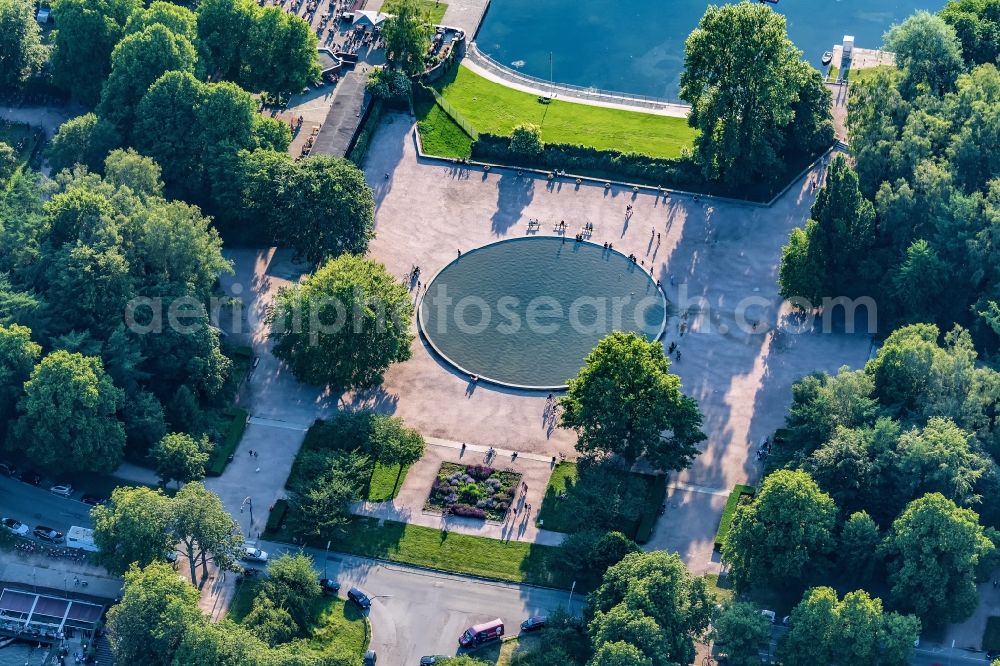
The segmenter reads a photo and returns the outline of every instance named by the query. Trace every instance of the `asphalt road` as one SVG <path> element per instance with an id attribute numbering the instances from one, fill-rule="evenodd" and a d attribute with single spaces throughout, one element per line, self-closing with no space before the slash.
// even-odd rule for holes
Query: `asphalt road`
<path id="1" fill-rule="evenodd" d="M 343 594 L 350 586 L 358 586 L 374 600 L 368 615 L 373 627 L 372 648 L 376 650 L 380 663 L 405 666 L 418 664 L 420 656 L 428 654 L 455 654 L 458 647 L 457 639 L 470 625 L 500 617 L 504 620 L 507 635 L 518 633 L 520 622 L 531 615 L 544 614 L 569 603 L 569 592 L 489 581 L 434 572 L 357 557 L 331 553 L 328 559 L 323 551 L 309 550 L 315 561 L 318 574 L 324 574 L 341 582 Z M 0 477 L 0 515 L 17 519 L 33 528 L 40 523 L 64 532 L 72 525 L 91 526 L 89 514 L 91 507 L 79 501 L 60 497 L 49 492 L 6 477 Z M 285 551 L 298 552 L 289 546 L 262 541 L 259 545 L 273 557 Z M 585 600 L 579 593 L 572 600 L 574 610 L 580 612 Z"/>
<path id="2" fill-rule="evenodd" d="M 323 551 L 306 549 L 314 558 L 319 572 L 323 573 L 324 559 L 327 565 L 327 577 L 334 578 L 342 584 L 341 597 L 351 585 L 358 587 L 372 598 L 372 606 L 368 615 L 372 625 L 372 647 L 378 655 L 379 663 L 406 666 L 419 664 L 419 656 L 431 654 L 456 654 L 459 637 L 470 625 L 500 617 L 504 621 L 506 635 L 517 634 L 521 621 L 532 615 L 545 614 L 560 607 L 566 607 L 570 600 L 568 592 L 520 585 L 478 580 L 466 577 L 433 572 L 351 556 L 331 553 L 327 559 Z M 285 551 L 298 552 L 290 547 L 261 541 L 259 545 L 273 556 Z M 577 593 L 572 600 L 574 612 L 581 612 L 585 598 Z"/>
<path id="3" fill-rule="evenodd" d="M 44 525 L 65 533 L 73 525 L 89 527 L 93 524 L 88 513 L 92 507 L 79 501 L 63 498 L 49 492 L 46 488 L 33 486 L 5 476 L 0 476 L 0 515 L 17 519 L 33 529 L 37 525 Z"/>

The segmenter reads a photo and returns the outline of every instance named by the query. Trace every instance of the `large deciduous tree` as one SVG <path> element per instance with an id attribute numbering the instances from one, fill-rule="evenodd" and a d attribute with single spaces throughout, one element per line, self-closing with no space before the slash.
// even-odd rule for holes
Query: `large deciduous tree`
<path id="1" fill-rule="evenodd" d="M 319 77 L 321 72 L 316 51 L 317 40 L 309 25 L 299 17 L 289 14 L 279 7 L 262 8 L 251 0 L 203 0 L 198 7 L 197 30 L 202 72 L 207 79 L 213 81 L 233 81 L 254 92 L 265 91 L 274 94 L 299 92 L 305 85 Z M 233 39 L 233 35 L 240 35 L 242 39 Z"/>
<path id="2" fill-rule="evenodd" d="M 230 568 L 238 558 L 243 539 L 237 523 L 225 509 L 218 495 L 206 489 L 202 483 L 195 481 L 182 486 L 173 500 L 173 530 L 188 561 L 192 583 L 197 584 L 196 564 L 200 562 L 206 577 L 209 557 L 223 568 Z"/>
<path id="3" fill-rule="evenodd" d="M 111 54 L 114 47 L 122 37 L 126 23 L 132 14 L 142 7 L 142 0 L 58 0 L 52 5 L 56 28 L 54 43 L 55 47 L 51 61 L 54 81 L 84 104 L 93 105 L 99 101 L 101 86 L 111 69 Z"/>
<path id="4" fill-rule="evenodd" d="M 234 206 L 242 210 L 241 218 L 256 220 L 264 235 L 283 246 L 291 247 L 297 254 L 315 265 L 326 259 L 345 254 L 364 254 L 373 235 L 374 221 L 374 197 L 360 170 L 347 160 L 326 156 L 315 156 L 296 162 L 285 152 L 257 150 L 241 152 L 233 175 L 228 196 L 233 198 Z"/>
<path id="5" fill-rule="evenodd" d="M 269 320 L 275 355 L 289 365 L 299 380 L 316 385 L 327 385 L 339 391 L 377 386 L 391 363 L 408 360 L 411 354 L 410 347 L 413 337 L 409 329 L 413 314 L 413 306 L 407 289 L 391 276 L 382 264 L 360 257 L 344 255 L 326 263 L 300 285 L 279 291 Z"/>
<path id="6" fill-rule="evenodd" d="M 124 429 L 116 414 L 124 399 L 122 391 L 115 387 L 104 371 L 100 359 L 63 351 L 55 351 L 42 359 L 25 384 L 25 393 L 19 405 L 20 415 L 14 427 L 14 437 L 32 461 L 55 471 L 112 471 L 122 460 L 125 439 Z"/>
<path id="7" fill-rule="evenodd" d="M 764 4 L 743 2 L 710 7 L 686 41 L 685 70 L 681 78 L 680 96 L 692 106 L 688 122 L 700 131 L 695 143 L 695 156 L 706 177 L 736 184 L 773 176 L 782 170 L 782 153 L 785 148 L 785 129 L 795 121 L 808 126 L 817 124 L 806 117 L 796 118 L 796 111 L 819 114 L 819 122 L 825 125 L 830 116 L 829 104 L 810 103 L 810 94 L 802 95 L 804 85 L 818 86 L 817 77 L 805 75 L 800 53 L 787 37 L 784 18 Z M 820 99 L 830 96 L 817 88 Z M 825 140 L 832 138 L 832 131 L 827 128 Z"/>
<path id="8" fill-rule="evenodd" d="M 392 14 L 383 24 L 383 33 L 386 43 L 386 51 L 394 65 L 409 75 L 415 75 L 423 72 L 425 59 L 433 29 L 425 11 L 417 0 L 393 0 L 385 10 Z"/>
<path id="9" fill-rule="evenodd" d="M 47 150 L 47 156 L 53 172 L 57 173 L 64 169 L 72 169 L 77 163 L 85 166 L 92 172 L 101 172 L 108 153 L 121 144 L 122 139 L 112 124 L 93 113 L 88 113 L 67 121 L 60 126 L 57 133 L 53 138 Z"/>
<path id="10" fill-rule="evenodd" d="M 881 600 L 870 596 L 863 590 L 852 591 L 839 600 L 835 591 L 827 586 L 809 589 L 791 613 L 791 627 L 779 644 L 779 653 L 783 663 L 789 666 L 804 666 L 821 663 L 856 664 L 869 664 L 873 666 L 905 666 L 912 656 L 914 641 L 919 637 L 920 621 L 913 616 L 884 612 Z"/>
<path id="11" fill-rule="evenodd" d="M 994 551 L 994 546 L 986 536 L 975 512 L 960 507 L 939 493 L 931 493 L 910 503 L 894 523 L 883 545 L 883 551 L 888 560 L 887 566 L 894 605 L 913 612 L 927 624 L 936 626 L 965 619 L 973 610 L 978 602 L 975 584 L 975 569 L 980 559 Z"/>
<path id="12" fill-rule="evenodd" d="M 202 479 L 205 475 L 205 470 L 211 448 L 208 438 L 204 436 L 199 440 L 186 433 L 172 433 L 163 437 L 153 448 L 151 452 L 157 474 L 165 486 L 171 481 L 176 481 L 178 486 L 182 483 Z"/>
<path id="13" fill-rule="evenodd" d="M 47 52 L 41 41 L 40 28 L 34 16 L 34 4 L 28 0 L 0 0 L 0 89 L 15 89 L 25 82 L 28 78 L 40 70 L 47 56 Z"/>
<path id="14" fill-rule="evenodd" d="M 111 56 L 112 67 L 108 79 L 104 84 L 98 112 L 99 116 L 114 124 L 122 136 L 129 137 L 135 120 L 135 112 L 139 103 L 152 84 L 168 71 L 195 72 L 196 53 L 194 47 L 186 37 L 175 33 L 160 23 L 155 23 L 139 32 L 129 34 L 116 45 Z"/>
<path id="15" fill-rule="evenodd" d="M 664 470 L 685 469 L 698 452 L 696 445 L 706 438 L 701 430 L 702 416 L 695 401 L 682 393 L 680 379 L 669 372 L 670 365 L 660 342 L 646 340 L 634 333 L 614 332 L 600 341 L 588 356 L 579 374 L 569 381 L 568 393 L 559 401 L 562 408 L 561 425 L 575 430 L 578 435 L 577 449 L 583 453 L 620 456 L 628 465 L 644 457 L 655 467 Z"/>
<path id="16" fill-rule="evenodd" d="M 967 64 L 972 65 L 987 63 L 995 63 L 1000 55 L 1000 0 L 950 0 L 939 13 L 942 19 L 954 28 L 962 47 L 962 53 Z"/>
<path id="17" fill-rule="evenodd" d="M 769 642 L 771 634 L 771 622 L 752 604 L 744 602 L 732 602 L 725 605 L 713 621 L 712 636 L 716 646 L 726 655 L 726 663 L 735 666 L 757 666 L 760 662 L 760 644 Z"/>
<path id="18" fill-rule="evenodd" d="M 645 623 L 641 616 L 649 617 L 659 632 L 656 643 L 655 654 L 644 652 L 653 646 L 644 639 L 633 645 L 627 632 L 607 633 L 608 642 L 597 641 L 594 647 L 597 654 L 621 642 L 626 653 L 639 655 L 641 660 L 620 663 L 646 663 L 660 665 L 672 663 L 690 663 L 696 656 L 692 637 L 701 636 L 707 629 L 716 602 L 703 579 L 691 576 L 678 556 L 660 550 L 648 553 L 631 553 L 606 571 L 602 583 L 589 597 L 588 616 L 593 618 L 588 629 L 592 637 L 609 623 L 608 616 L 612 614 L 620 619 L 629 618 Z M 618 648 L 612 648 L 611 653 L 621 652 Z"/>
<path id="19" fill-rule="evenodd" d="M 875 240 L 875 210 L 873 204 L 861 195 L 857 175 L 844 158 L 838 155 L 832 163 L 825 183 L 812 207 L 811 216 L 800 235 L 794 234 L 789 245 L 784 248 L 779 276 L 781 295 L 785 298 L 804 298 L 817 307 L 823 297 L 852 296 L 868 281 L 873 270 L 863 268 Z"/>
<path id="20" fill-rule="evenodd" d="M 42 351 L 41 346 L 31 340 L 31 329 L 17 324 L 12 324 L 8 326 L 0 325 L 0 437 L 5 436 L 10 421 L 15 417 L 17 404 L 24 392 L 24 384 L 28 379 Z"/>
<path id="21" fill-rule="evenodd" d="M 143 569 L 134 567 L 125 574 L 125 590 L 120 603 L 114 605 L 108 612 L 107 631 L 117 662 L 155 666 L 171 666 L 176 651 L 192 628 L 206 621 L 198 607 L 199 592 L 179 577 L 171 567 L 164 563 L 154 563 Z"/>
<path id="22" fill-rule="evenodd" d="M 722 549 L 723 559 L 731 566 L 730 574 L 737 588 L 745 589 L 754 584 L 792 585 L 803 580 L 806 575 L 821 568 L 834 545 L 833 530 L 836 522 L 837 508 L 830 496 L 823 492 L 807 473 L 800 471 L 780 470 L 767 476 L 753 502 L 738 506 Z"/>
<path id="23" fill-rule="evenodd" d="M 118 487 L 113 491 L 109 505 L 97 505 L 90 511 L 94 524 L 94 540 L 99 549 L 99 557 L 102 564 L 115 574 L 125 573 L 133 563 L 141 568 L 161 560 L 175 548 L 171 534 L 172 522 L 171 500 L 159 490 L 154 490 L 144 487 Z"/>
<path id="24" fill-rule="evenodd" d="M 904 89 L 914 96 L 920 92 L 941 95 L 953 89 L 956 78 L 964 67 L 961 44 L 954 28 L 941 17 L 925 11 L 918 11 L 900 24 L 894 26 L 884 35 L 884 48 L 895 53 L 897 66 L 904 70 Z"/>

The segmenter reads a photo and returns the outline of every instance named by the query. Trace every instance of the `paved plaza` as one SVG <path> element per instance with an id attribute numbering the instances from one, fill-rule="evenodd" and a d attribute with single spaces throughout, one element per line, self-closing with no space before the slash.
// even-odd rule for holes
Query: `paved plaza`
<path id="1" fill-rule="evenodd" d="M 570 238 L 592 222 L 594 243 L 612 242 L 616 250 L 633 255 L 663 283 L 672 307 L 664 343 L 676 342 L 683 358 L 672 361 L 687 393 L 699 401 L 708 438 L 692 468 L 673 478 L 666 511 L 648 547 L 680 551 L 693 571 L 717 571 L 711 545 L 725 496 L 735 483 L 756 482 L 761 466 L 753 454 L 759 441 L 782 425 L 794 380 L 810 372 L 864 364 L 872 341 L 869 333 L 790 333 L 775 282 L 781 247 L 791 229 L 805 220 L 813 197 L 808 175 L 771 208 L 643 192 L 518 175 L 511 170 L 484 170 L 417 158 L 411 117 L 389 114 L 375 135 L 364 169 L 376 196 L 376 235 L 369 254 L 401 279 L 415 264 L 429 277 L 462 251 L 504 238 L 524 237 L 529 218 L 541 219 L 541 234 L 554 234 L 553 226 L 565 219 Z M 262 471 L 224 476 L 212 484 L 232 511 L 250 493 L 260 524 L 266 506 L 282 495 L 284 478 L 308 425 L 343 408 L 370 408 L 397 416 L 429 438 L 518 452 L 542 461 L 555 456 L 575 457 L 573 433 L 557 428 L 545 415 L 546 394 L 476 384 L 438 359 L 417 335 L 411 360 L 391 367 L 381 388 L 338 396 L 300 383 L 270 353 L 261 319 L 278 288 L 299 281 L 306 267 L 293 261 L 288 251 L 228 250 L 237 272 L 221 280 L 224 289 L 249 303 L 237 339 L 253 343 L 259 361 L 240 398 L 254 417 L 237 455 L 237 466 L 250 465 L 247 449 L 261 450 Z M 419 515 L 419 522 L 440 521 L 419 511 L 430 483 L 419 489 L 420 471 L 408 480 L 398 503 L 359 511 Z M 634 208 L 626 220 L 626 205 Z"/>

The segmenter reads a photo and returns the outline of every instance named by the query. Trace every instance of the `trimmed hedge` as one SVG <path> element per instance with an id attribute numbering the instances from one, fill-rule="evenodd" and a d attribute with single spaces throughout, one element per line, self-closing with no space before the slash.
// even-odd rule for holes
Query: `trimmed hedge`
<path id="1" fill-rule="evenodd" d="M 693 165 L 689 160 L 657 158 L 635 153 L 625 153 L 575 145 L 547 143 L 540 155 L 528 156 L 512 152 L 510 148 L 510 137 L 479 133 L 479 138 L 472 144 L 472 156 L 475 160 L 533 168 L 565 170 L 576 174 L 600 178 L 635 181 L 650 185 L 680 188 L 682 184 L 693 180 Z"/>
<path id="2" fill-rule="evenodd" d="M 229 456 L 233 454 L 238 446 L 246 427 L 248 416 L 247 410 L 236 407 L 231 407 L 222 412 L 231 419 L 222 440 L 213 448 L 206 471 L 207 476 L 221 476 L 229 461 Z"/>
<path id="3" fill-rule="evenodd" d="M 650 539 L 660 513 L 660 509 L 665 501 L 667 489 L 667 475 L 660 474 L 654 476 L 654 480 L 649 483 L 647 494 L 644 504 L 644 509 L 635 532 L 635 541 L 640 544 L 647 543 Z"/>
<path id="4" fill-rule="evenodd" d="M 990 653 L 1000 652 L 1000 616 L 988 616 L 982 642 L 982 649 Z"/>
<path id="5" fill-rule="evenodd" d="M 597 149 L 578 145 L 547 143 L 540 155 L 527 156 L 510 151 L 510 137 L 481 133 L 472 146 L 472 159 L 477 161 L 545 170 L 563 170 L 573 174 L 611 181 L 625 181 L 651 186 L 731 198 L 760 203 L 768 202 L 797 174 L 812 162 L 822 151 L 814 155 L 802 155 L 786 158 L 786 170 L 775 173 L 769 181 L 759 180 L 751 184 L 735 187 L 705 180 L 699 168 L 689 156 L 676 159 L 656 158 L 642 154 Z"/>
<path id="6" fill-rule="evenodd" d="M 724 508 L 716 535 L 714 544 L 717 549 L 721 548 L 729 531 L 737 507 L 742 502 L 744 497 L 752 498 L 756 491 L 756 487 L 740 484 L 736 484 L 728 499 Z"/>
<path id="7" fill-rule="evenodd" d="M 286 517 L 288 510 L 288 501 L 285 499 L 278 499 L 274 504 L 269 514 L 265 528 L 265 533 L 273 533 L 280 529 Z"/>

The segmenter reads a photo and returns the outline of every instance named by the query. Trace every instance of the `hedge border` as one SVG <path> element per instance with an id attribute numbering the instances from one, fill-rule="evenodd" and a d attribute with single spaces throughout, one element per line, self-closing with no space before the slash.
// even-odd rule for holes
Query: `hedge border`
<path id="1" fill-rule="evenodd" d="M 745 495 L 753 496 L 756 492 L 756 487 L 741 484 L 736 484 L 729 496 L 725 505 L 715 537 L 714 546 L 717 549 L 721 549 L 730 528 L 736 509 L 740 502 L 741 498 Z"/>
<path id="2" fill-rule="evenodd" d="M 206 476 L 221 476 L 229 462 L 229 456 L 235 453 L 246 428 L 249 415 L 247 411 L 238 407 L 231 407 L 224 410 L 224 414 L 232 418 L 222 439 L 212 451 L 206 470 Z"/>

